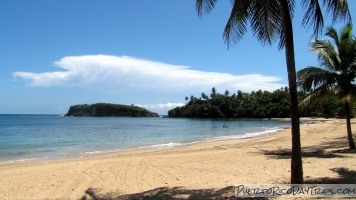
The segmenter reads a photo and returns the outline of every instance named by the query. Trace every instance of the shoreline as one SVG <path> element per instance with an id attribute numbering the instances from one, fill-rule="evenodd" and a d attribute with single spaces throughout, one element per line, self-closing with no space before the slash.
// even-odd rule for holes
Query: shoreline
<path id="1" fill-rule="evenodd" d="M 232 129 L 233 134 L 229 133 L 225 135 L 219 133 L 218 136 L 208 136 L 200 138 L 192 139 L 188 139 L 184 141 L 174 140 L 169 141 L 161 143 L 146 144 L 138 145 L 131 145 L 131 147 L 111 148 L 104 149 L 100 148 L 95 148 L 95 146 L 91 149 L 87 149 L 83 151 L 61 152 L 62 151 L 55 152 L 57 151 L 31 151 L 16 153 L 9 153 L 10 156 L 5 155 L 1 155 L 0 159 L 0 163 L 7 162 L 15 162 L 38 161 L 65 160 L 72 160 L 74 159 L 90 157 L 94 155 L 100 155 L 136 150 L 162 150 L 181 147 L 189 146 L 201 143 L 230 140 L 237 140 L 245 138 L 251 138 L 274 134 L 280 131 L 289 126 L 290 125 L 277 125 L 279 126 L 268 128 L 262 128 L 260 130 L 253 132 L 241 132 L 230 127 L 229 130 L 230 133 Z M 234 121 L 288 121 L 288 119 L 271 119 L 241 119 L 237 120 L 231 120 Z M 219 132 L 223 133 L 223 129 Z"/>
<path id="2" fill-rule="evenodd" d="M 160 188 L 165 188 L 169 191 L 173 192 L 180 189 L 172 189 L 177 187 L 189 191 L 215 191 L 237 184 L 265 184 L 288 183 L 290 176 L 290 161 L 288 154 L 290 147 L 290 129 L 287 128 L 274 134 L 242 139 L 207 142 L 180 147 L 166 149 L 134 150 L 95 155 L 89 157 L 65 160 L 27 161 L 15 162 L 0 162 L 0 191 L 5 199 L 79 199 L 86 195 L 89 199 L 91 193 L 99 197 L 114 197 L 137 194 L 144 194 L 148 191 L 155 191 Z M 355 183 L 356 165 L 355 166 L 356 152 L 347 150 L 346 123 L 344 119 L 327 119 L 324 123 L 316 124 L 306 124 L 301 126 L 303 154 L 304 176 L 307 183 Z M 352 127 L 355 131 L 356 119 L 352 119 Z M 233 192 L 231 188 L 223 194 L 229 195 Z"/>
<path id="3" fill-rule="evenodd" d="M 219 136 L 212 138 L 206 138 L 203 140 L 199 140 L 187 142 L 179 143 L 181 142 L 176 142 L 162 143 L 142 146 L 130 148 L 120 149 L 96 150 L 85 152 L 78 152 L 71 154 L 67 154 L 49 158 L 48 156 L 43 157 L 23 158 L 8 160 L 0 161 L 0 164 L 5 163 L 37 162 L 56 161 L 69 161 L 79 159 L 90 158 L 96 156 L 103 156 L 113 154 L 129 152 L 144 151 L 161 151 L 168 150 L 178 148 L 188 148 L 191 146 L 202 144 L 206 144 L 218 142 L 230 141 L 234 141 L 238 142 L 239 140 L 273 136 L 273 135 L 277 134 L 282 131 L 287 130 L 291 128 L 291 126 L 285 126 L 283 127 L 279 127 L 270 131 L 266 130 L 261 132 L 246 133 L 243 135 L 235 134 L 237 135 L 227 135 Z M 310 122 L 323 123 L 329 120 L 324 118 L 311 118 L 300 118 L 301 126 L 308 124 L 316 124 L 314 123 L 302 123 L 305 122 Z M 254 121 L 263 120 L 286 121 L 290 121 L 290 118 L 275 118 L 267 119 L 269 118 L 257 119 L 248 119 L 243 118 L 238 121 L 250 120 Z"/>
<path id="4" fill-rule="evenodd" d="M 89 158 L 95 156 L 104 156 L 107 154 L 112 154 L 129 152 L 134 151 L 154 151 L 159 150 L 157 151 L 163 150 L 161 151 L 168 150 L 178 148 L 183 148 L 193 146 L 193 145 L 214 143 L 215 142 L 234 141 L 238 141 L 244 139 L 248 139 L 271 136 L 285 129 L 289 129 L 289 127 L 279 127 L 272 130 L 266 130 L 262 132 L 250 133 L 242 135 L 227 135 L 219 136 L 212 138 L 205 138 L 205 140 L 199 140 L 188 142 L 172 142 L 155 144 L 124 149 L 99 150 L 96 150 L 84 152 L 78 152 L 70 154 L 62 155 L 54 157 L 42 157 L 22 158 L 10 160 L 0 160 L 0 164 L 3 163 L 12 163 L 32 161 L 38 162 L 45 161 L 64 161 L 69 160 L 67 161 L 84 158 Z"/>

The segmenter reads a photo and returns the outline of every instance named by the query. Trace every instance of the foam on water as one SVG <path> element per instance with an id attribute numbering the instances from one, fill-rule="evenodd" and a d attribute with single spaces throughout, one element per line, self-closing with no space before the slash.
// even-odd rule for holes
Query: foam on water
<path id="1" fill-rule="evenodd" d="M 187 145 L 190 143 L 185 143 L 173 142 L 169 142 L 167 143 L 161 144 L 147 145 L 149 146 L 138 147 L 138 149 L 145 149 L 156 148 L 154 149 L 169 148 L 178 147 Z"/>
<path id="2" fill-rule="evenodd" d="M 240 139 L 245 138 L 257 137 L 258 136 L 267 135 L 271 134 L 276 133 L 279 131 L 284 130 L 280 128 L 272 128 L 274 129 L 270 129 L 260 132 L 256 132 L 246 133 L 242 135 L 236 135 L 222 136 L 216 137 L 210 140 L 213 141 L 230 140 Z"/>

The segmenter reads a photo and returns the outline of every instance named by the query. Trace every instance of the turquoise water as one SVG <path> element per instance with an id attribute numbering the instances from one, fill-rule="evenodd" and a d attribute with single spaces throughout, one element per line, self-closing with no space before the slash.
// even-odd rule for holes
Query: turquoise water
<path id="1" fill-rule="evenodd" d="M 0 115 L 0 161 L 20 160 L 63 159 L 87 156 L 95 154 L 129 149 L 142 148 L 167 148 L 181 146 L 206 141 L 235 139 L 273 133 L 290 124 L 290 122 L 259 120 L 242 121 L 236 120 L 210 120 L 188 119 L 154 118 L 118 118 L 106 117 L 102 118 L 92 117 L 65 117 L 58 115 Z M 224 128 L 225 123 L 228 127 Z"/>

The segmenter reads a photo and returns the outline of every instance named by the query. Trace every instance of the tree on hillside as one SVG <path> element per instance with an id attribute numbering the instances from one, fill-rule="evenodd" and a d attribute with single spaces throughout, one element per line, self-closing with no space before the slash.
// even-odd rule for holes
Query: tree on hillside
<path id="1" fill-rule="evenodd" d="M 250 21 L 253 33 L 262 44 L 270 44 L 279 38 L 279 49 L 285 49 L 291 107 L 292 141 L 291 176 L 291 184 L 303 183 L 303 173 L 301 153 L 299 112 L 297 94 L 296 76 L 294 50 L 293 28 L 292 19 L 294 14 L 295 0 L 232 0 L 232 7 L 230 16 L 224 30 L 223 36 L 229 47 L 231 42 L 236 43 L 243 37 L 247 30 L 247 22 Z M 303 26 L 313 26 L 315 36 L 322 30 L 324 23 L 324 17 L 322 12 L 321 1 L 332 16 L 334 21 L 340 19 L 350 18 L 348 7 L 347 0 L 302 0 L 302 5 L 305 11 L 303 22 Z M 199 15 L 208 14 L 213 10 L 218 0 L 196 0 L 196 8 Z"/>
<path id="2" fill-rule="evenodd" d="M 214 86 L 211 91 L 210 97 L 212 98 L 210 99 L 215 99 L 216 97 L 216 92 L 217 94 L 216 89 Z"/>
<path id="3" fill-rule="evenodd" d="M 201 94 L 201 98 L 204 100 L 209 100 L 209 98 L 204 92 Z"/>
<path id="4" fill-rule="evenodd" d="M 332 40 L 317 40 L 312 43 L 310 49 L 316 53 L 321 64 L 322 68 L 310 66 L 297 72 L 298 81 L 297 82 L 301 89 L 306 92 L 310 92 L 308 96 L 301 102 L 301 108 L 305 107 L 311 104 L 314 99 L 319 98 L 324 98 L 329 97 L 331 93 L 335 93 L 345 104 L 345 108 L 347 127 L 347 132 L 350 149 L 355 149 L 355 144 L 353 140 L 350 120 L 351 116 L 350 111 L 353 105 L 356 95 L 355 74 L 356 76 L 356 42 L 355 37 L 352 33 L 352 26 L 349 24 L 343 28 L 339 35 L 333 27 L 327 29 L 326 37 L 327 35 Z"/>

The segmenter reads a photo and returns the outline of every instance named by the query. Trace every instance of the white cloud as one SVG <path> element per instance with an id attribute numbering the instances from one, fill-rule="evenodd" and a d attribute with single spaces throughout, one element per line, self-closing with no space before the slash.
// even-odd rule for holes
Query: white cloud
<path id="1" fill-rule="evenodd" d="M 226 89 L 231 91 L 242 90 L 242 91 L 263 90 L 273 90 L 281 87 L 284 85 L 277 82 L 282 80 L 278 77 L 259 75 L 261 74 L 236 75 L 227 73 L 209 72 L 194 70 L 187 66 L 174 65 L 146 60 L 125 56 L 93 55 L 86 55 L 82 56 L 73 56 L 65 57 L 54 63 L 62 70 L 58 71 L 41 73 L 23 72 L 14 72 L 12 76 L 29 81 L 29 86 L 44 87 L 56 87 L 60 86 L 75 87 L 102 87 L 111 90 L 124 89 L 132 91 L 150 91 L 167 92 L 198 91 L 196 92 L 209 91 L 213 87 L 218 88 L 220 92 Z"/>
<path id="2" fill-rule="evenodd" d="M 179 106 L 183 106 L 186 104 L 182 103 L 161 103 L 159 104 L 138 104 L 135 106 L 143 107 L 154 112 L 156 112 L 160 114 L 165 113 L 167 113 L 167 111 L 177 107 Z"/>

